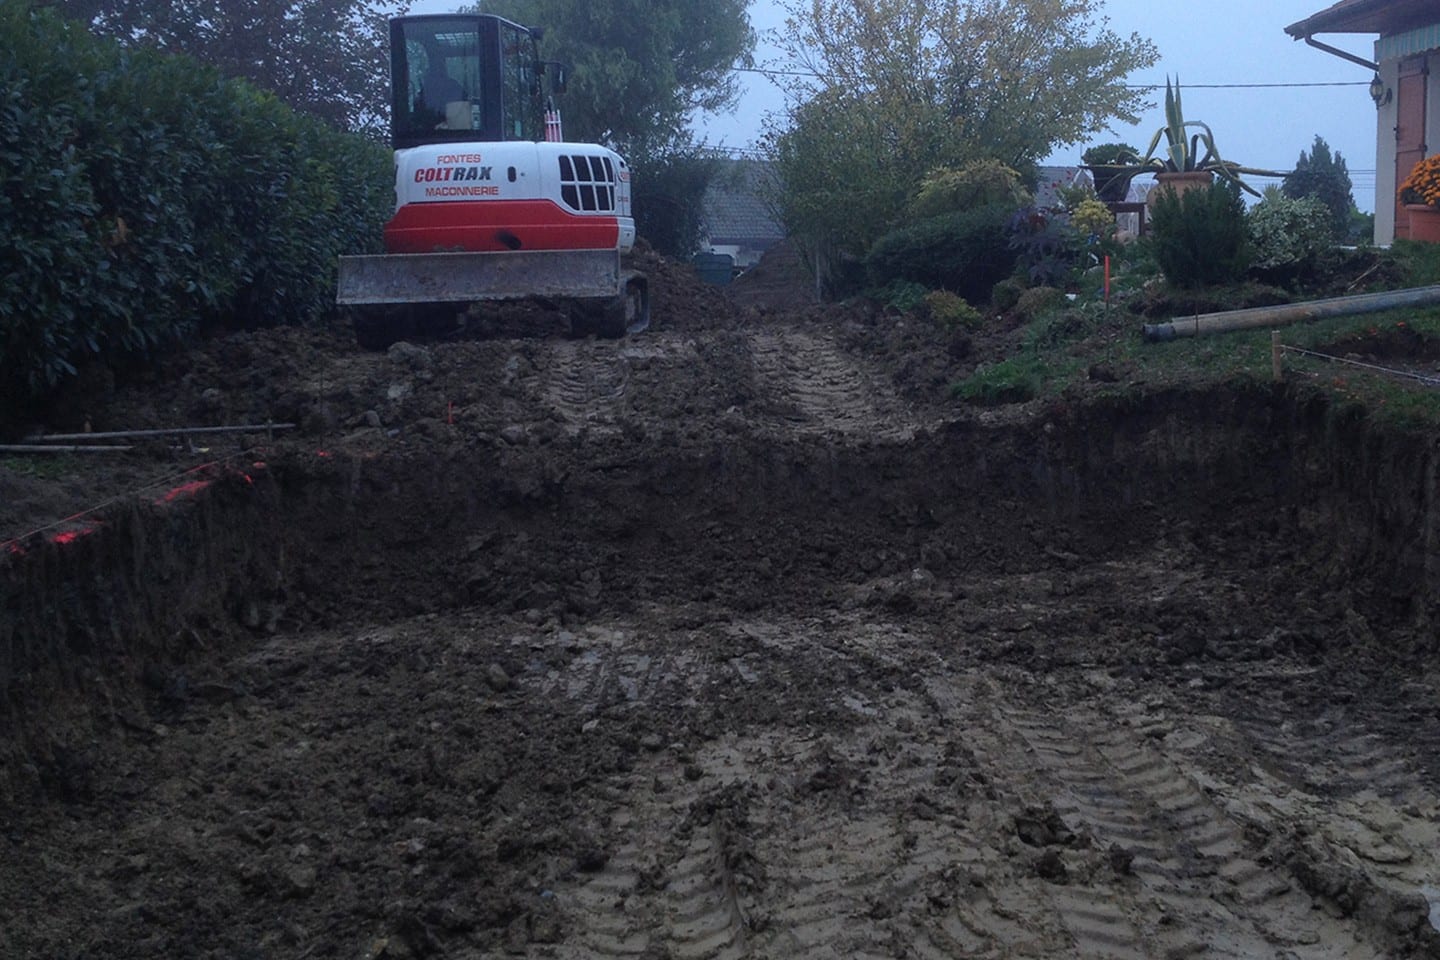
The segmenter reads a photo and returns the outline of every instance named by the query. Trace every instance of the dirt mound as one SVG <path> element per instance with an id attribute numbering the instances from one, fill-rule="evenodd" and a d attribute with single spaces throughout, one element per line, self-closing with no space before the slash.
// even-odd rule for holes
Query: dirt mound
<path id="1" fill-rule="evenodd" d="M 746 271 L 726 288 L 726 293 L 733 302 L 744 306 L 777 312 L 799 311 L 815 304 L 814 280 L 794 244 L 787 239 L 768 249 L 755 266 Z"/>
<path id="2" fill-rule="evenodd" d="M 727 300 L 720 288 L 701 279 L 693 266 L 676 262 L 640 246 L 627 260 L 627 265 L 643 272 L 650 278 L 652 322 L 661 330 L 690 331 L 729 329 L 745 322 L 746 312 Z"/>

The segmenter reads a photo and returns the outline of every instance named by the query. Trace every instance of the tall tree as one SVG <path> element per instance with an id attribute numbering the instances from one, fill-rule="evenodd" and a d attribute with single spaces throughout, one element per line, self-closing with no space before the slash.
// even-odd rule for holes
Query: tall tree
<path id="1" fill-rule="evenodd" d="M 690 139 L 686 126 L 694 110 L 723 110 L 734 105 L 738 91 L 732 69 L 748 61 L 755 40 L 746 14 L 748 0 L 561 0 L 486 0 L 482 9 L 522 23 L 545 28 L 544 56 L 564 61 L 570 68 L 569 87 L 562 106 L 568 137 L 607 143 L 623 151 L 655 152 Z"/>
<path id="2" fill-rule="evenodd" d="M 395 5 L 377 0 L 215 0 L 54 0 L 53 5 L 67 16 L 87 22 L 97 34 L 113 37 L 128 45 L 143 45 L 186 54 L 220 69 L 225 75 L 244 78 L 273 92 L 292 108 L 318 117 L 341 129 L 378 129 L 388 115 L 387 18 L 395 13 Z"/>
<path id="3" fill-rule="evenodd" d="M 1356 208 L 1352 191 L 1352 183 L 1345 160 L 1338 151 L 1332 154 L 1327 142 L 1317 133 L 1309 155 L 1302 149 L 1294 171 L 1284 179 L 1282 190 L 1285 195 L 1295 199 L 1315 197 L 1321 200 L 1329 210 L 1332 235 L 1337 239 L 1347 239 L 1351 233 L 1352 213 Z"/>
<path id="4" fill-rule="evenodd" d="M 1076 143 L 1105 129 L 1113 120 L 1136 122 L 1146 95 L 1124 85 L 1125 76 L 1158 60 L 1154 44 L 1136 35 L 1118 36 L 1099 13 L 1102 0 L 789 0 L 785 48 L 798 69 L 790 92 L 798 106 L 787 121 L 773 126 L 767 136 L 786 186 L 780 207 L 788 229 L 803 236 L 823 236 L 841 252 L 861 253 L 877 235 L 878 222 L 863 223 L 851 213 L 858 207 L 884 209 L 897 216 L 904 205 L 893 198 L 911 195 L 929 170 L 991 158 L 1018 169 L 1032 168 L 1056 146 Z"/>

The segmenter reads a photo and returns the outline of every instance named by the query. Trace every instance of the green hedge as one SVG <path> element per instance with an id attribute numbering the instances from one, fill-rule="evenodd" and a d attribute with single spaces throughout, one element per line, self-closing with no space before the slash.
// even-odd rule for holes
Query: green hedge
<path id="1" fill-rule="evenodd" d="M 931 289 L 944 289 L 957 293 L 973 304 L 987 302 L 993 286 L 1013 272 L 1018 254 L 1009 245 L 1006 224 L 1014 211 L 1013 204 L 1002 203 L 923 219 L 882 236 L 870 251 L 866 263 L 871 283 L 880 287 L 897 280 L 917 283 Z"/>
<path id="2" fill-rule="evenodd" d="M 332 308 L 336 257 L 376 249 L 393 206 L 392 160 L 385 147 L 296 114 L 271 95 L 183 57 L 123 49 L 48 11 L 31 11 L 23 0 L 0 1 L 0 176 L 0 418 L 43 397 L 92 360 L 120 370 L 201 329 L 301 324 L 316 321 Z"/>

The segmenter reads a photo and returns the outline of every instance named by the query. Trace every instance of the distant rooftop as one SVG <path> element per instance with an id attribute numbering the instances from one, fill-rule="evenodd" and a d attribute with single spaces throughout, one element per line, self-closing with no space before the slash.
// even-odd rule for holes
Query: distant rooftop
<path id="1" fill-rule="evenodd" d="M 772 216 L 763 199 L 765 189 L 774 177 L 772 166 L 765 160 L 722 160 L 722 166 L 706 193 L 703 216 L 705 233 L 712 245 L 731 245 L 764 248 L 784 238 L 784 229 Z"/>

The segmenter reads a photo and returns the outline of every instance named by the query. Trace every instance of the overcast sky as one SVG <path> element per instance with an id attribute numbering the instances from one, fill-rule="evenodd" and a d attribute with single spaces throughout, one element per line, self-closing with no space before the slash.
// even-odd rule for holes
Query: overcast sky
<path id="1" fill-rule="evenodd" d="M 1157 65 L 1130 76 L 1131 83 L 1160 83 L 1157 105 L 1134 127 L 1118 128 L 1089 142 L 1121 139 L 1143 149 L 1163 122 L 1163 86 L 1166 76 L 1178 75 L 1185 90 L 1185 117 L 1209 123 L 1222 157 L 1251 167 L 1291 170 L 1301 150 L 1309 149 L 1317 133 L 1347 160 L 1357 203 L 1366 212 L 1374 209 L 1376 111 L 1366 89 L 1372 75 L 1361 67 L 1291 39 L 1283 28 L 1332 5 L 1333 0 L 1208 0 L 1199 4 L 1175 4 L 1144 0 L 1108 0 L 1102 6 L 1112 29 L 1121 34 L 1137 33 L 1154 41 L 1161 55 Z M 697 130 L 713 144 L 742 149 L 753 146 L 765 115 L 783 110 L 786 102 L 778 86 L 762 73 L 744 73 L 741 108 L 729 115 L 697 117 Z M 750 17 L 761 41 L 756 55 L 761 67 L 786 68 L 769 34 L 783 28 L 784 15 L 777 0 L 751 0 Z M 1317 39 L 1369 59 L 1374 58 L 1374 36 L 1325 35 Z M 416 0 L 411 7 L 415 13 L 448 12 L 460 4 L 454 0 Z M 1084 144 L 1058 149 L 1048 162 L 1059 164 L 1078 163 Z M 1210 88 L 1206 85 L 1347 83 L 1355 86 Z"/>

